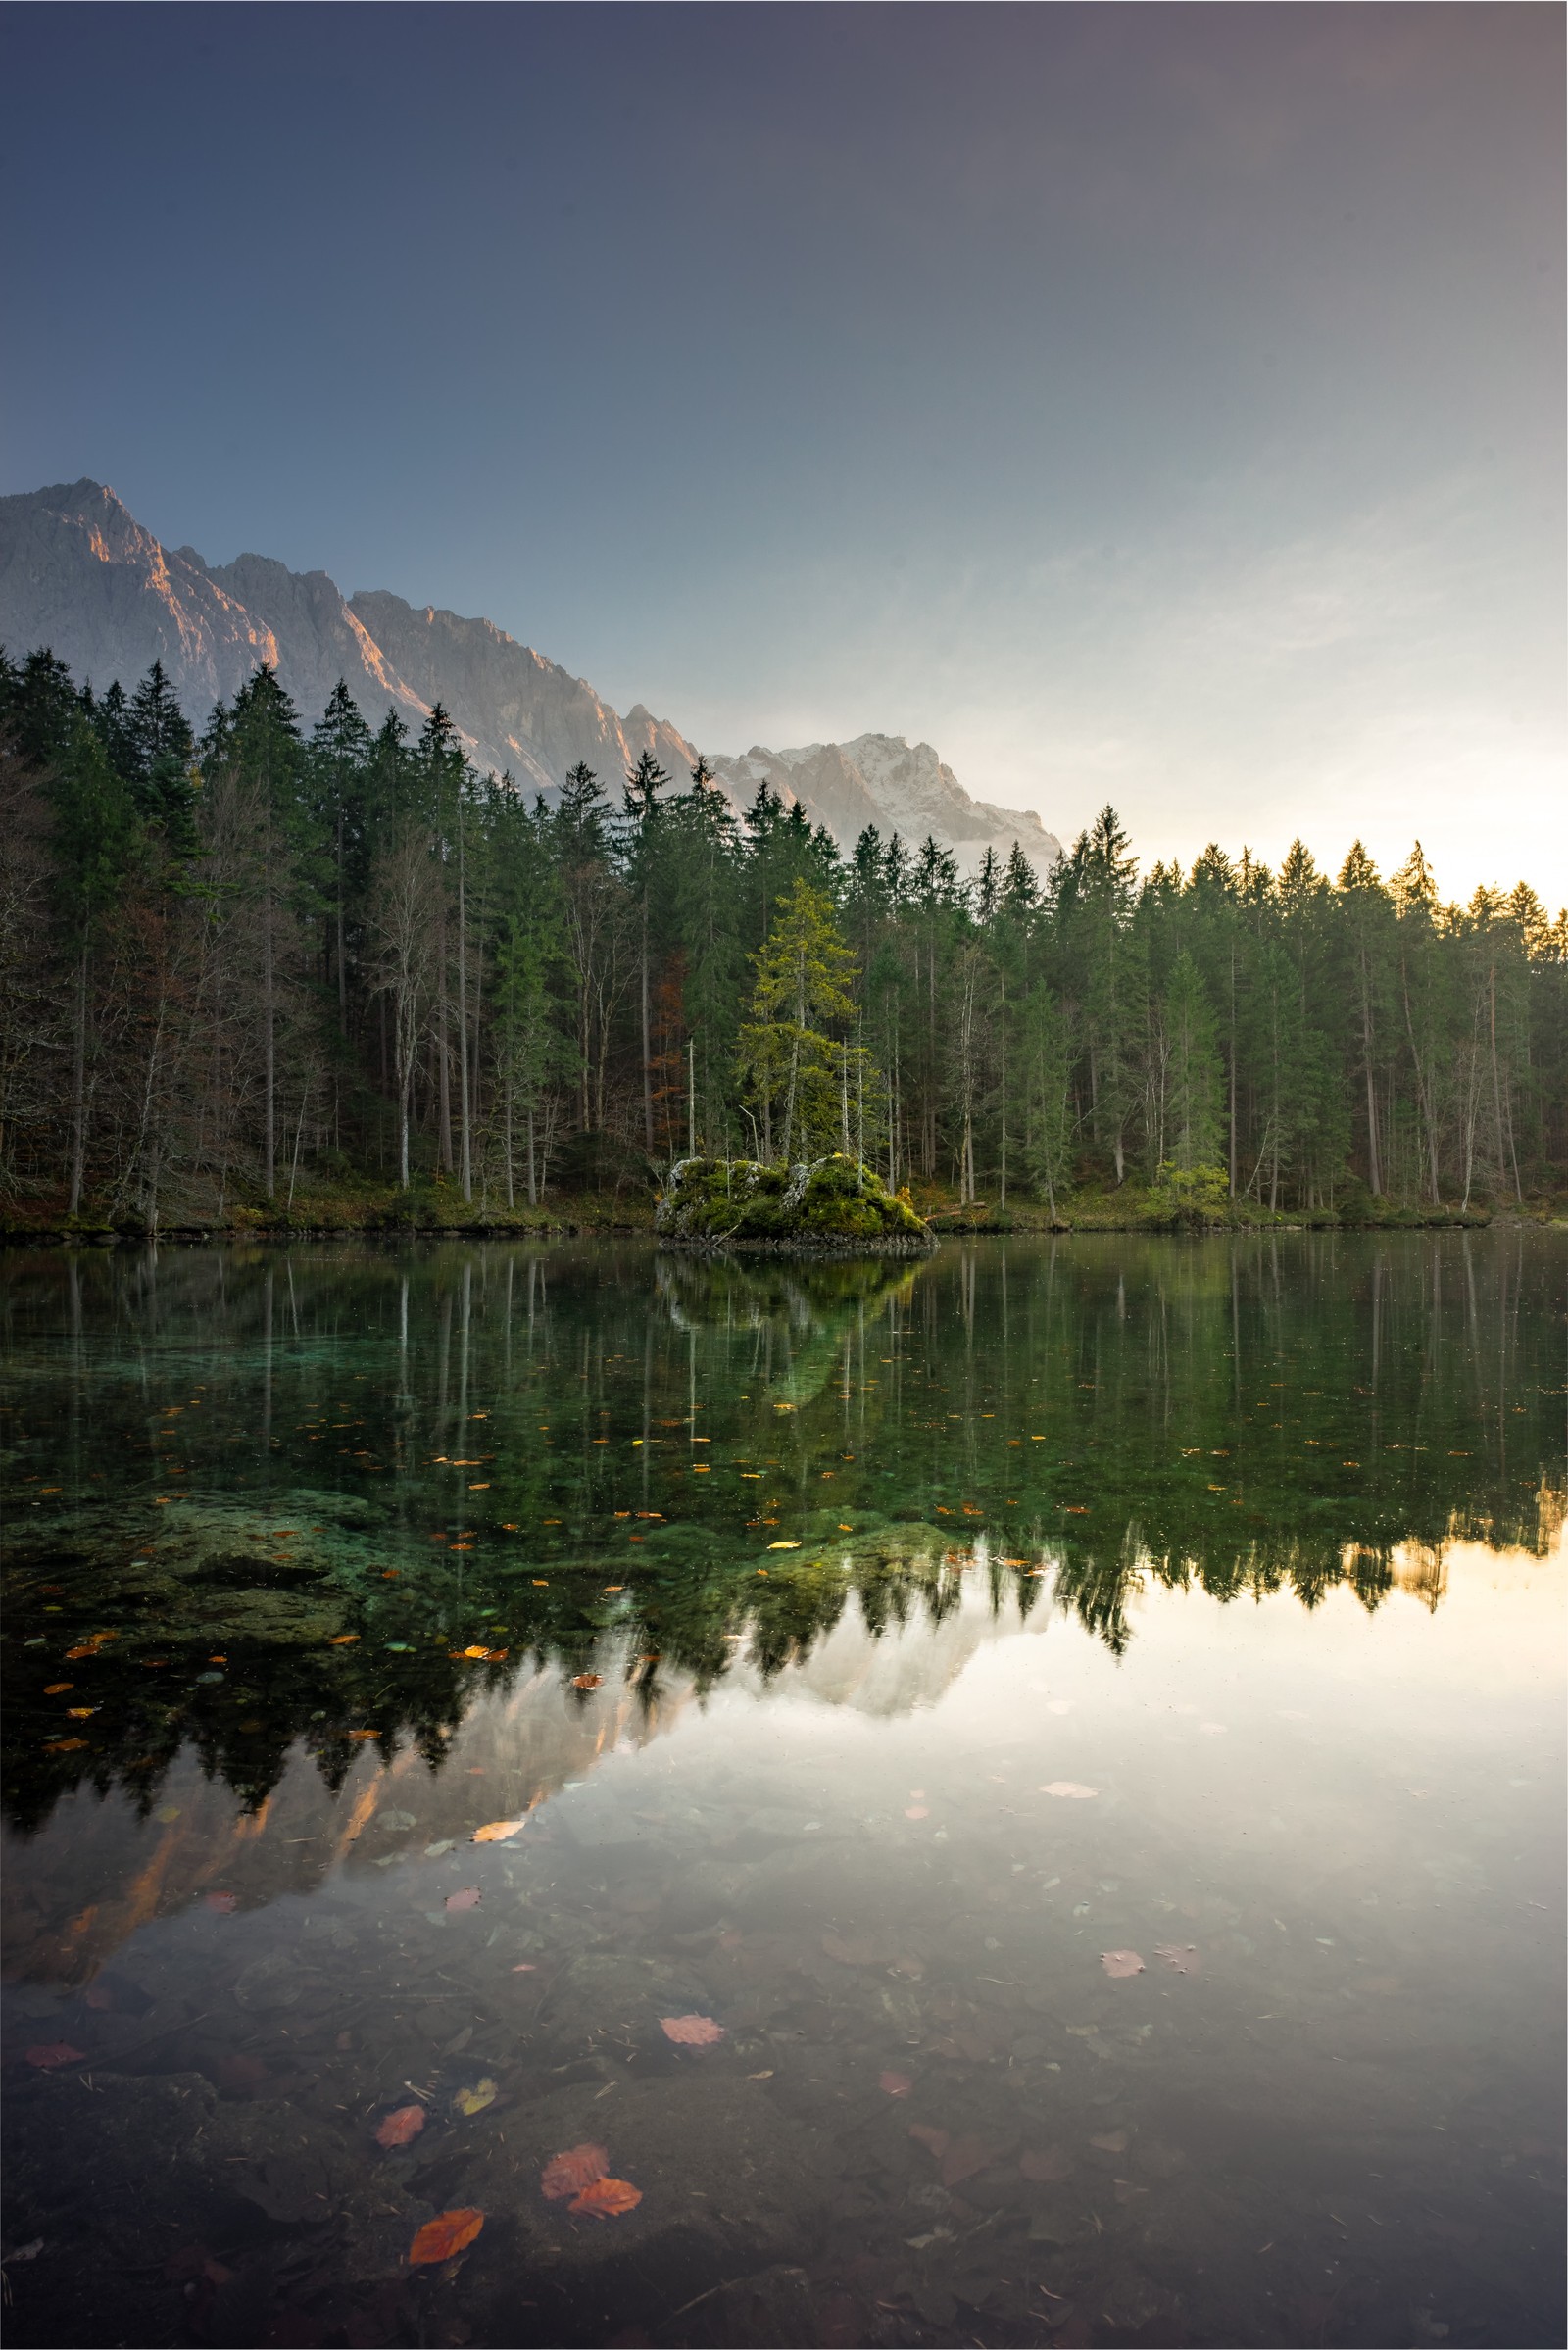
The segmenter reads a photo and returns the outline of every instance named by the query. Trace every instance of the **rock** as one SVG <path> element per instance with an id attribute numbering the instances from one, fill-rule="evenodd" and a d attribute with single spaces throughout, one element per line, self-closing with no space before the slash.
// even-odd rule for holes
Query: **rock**
<path id="1" fill-rule="evenodd" d="M 332 2125 L 274 2098 L 228 2103 L 197 2073 L 133 2076 L 99 2071 L 46 2076 L 11 2094 L 8 2111 L 7 2233 L 44 2234 L 53 2256 L 37 2302 L 32 2270 L 14 2274 L 15 2337 L 36 2344 L 157 2343 L 189 2338 L 189 2311 L 180 2281 L 191 2274 L 190 2249 L 224 2247 L 224 2266 L 238 2272 L 266 2251 L 279 2226 L 305 2231 L 324 2245 L 333 2274 L 356 2279 L 393 2277 L 415 2230 L 432 2209 L 404 2195 L 393 2179 Z M 261 2334 L 220 2332 L 211 2338 L 256 2340 Z"/>
<path id="2" fill-rule="evenodd" d="M 904 1198 L 893 1196 L 875 1173 L 856 1160 L 837 1152 L 790 1166 L 696 1157 L 677 1161 L 656 1210 L 656 1230 L 664 1246 L 780 1250 L 862 1250 L 883 1254 L 923 1254 L 937 1245 L 930 1228 Z"/>
<path id="3" fill-rule="evenodd" d="M 592 2286 L 601 2305 L 623 2285 L 635 2291 L 643 2325 L 662 2308 L 673 2315 L 690 2297 L 738 2276 L 753 2285 L 777 2321 L 802 2317 L 800 2296 L 771 2275 L 808 2238 L 833 2189 L 838 2165 L 831 2138 L 788 2119 L 760 2086 L 728 2076 L 693 2073 L 680 2078 L 619 2081 L 608 2094 L 585 2083 L 506 2112 L 506 2154 L 517 2167 L 504 2171 L 488 2146 L 476 2145 L 472 2173 L 451 2200 L 475 2202 L 506 2223 L 515 2252 L 510 2265 L 531 2281 L 503 2287 L 481 2337 L 497 2341 L 523 2339 L 519 2314 L 507 2315 L 507 2294 L 533 2291 L 535 2277 L 567 2294 Z M 538 2181 L 551 2156 L 588 2140 L 606 2146 L 611 2173 L 642 2190 L 636 2210 L 609 2222 L 571 2215 L 565 2202 L 547 2202 Z M 812 2341 L 811 2332 L 699 2332 L 694 2310 L 692 2329 L 667 2336 L 670 2340 Z M 770 2283 L 759 2288 L 757 2272 L 769 2272 Z"/>
<path id="4" fill-rule="evenodd" d="M 723 2350 L 725 2345 L 742 2344 L 753 2350 L 805 2350 L 821 2338 L 805 2270 L 779 2264 L 728 2283 L 702 2298 L 693 2308 L 668 2320 L 654 2337 L 662 2350 L 685 2344 Z"/>

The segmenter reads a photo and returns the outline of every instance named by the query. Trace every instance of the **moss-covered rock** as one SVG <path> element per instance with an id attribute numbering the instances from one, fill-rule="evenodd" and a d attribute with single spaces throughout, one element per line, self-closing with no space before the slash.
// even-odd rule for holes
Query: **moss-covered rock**
<path id="1" fill-rule="evenodd" d="M 903 1195 L 893 1195 L 871 1170 L 848 1155 L 834 1153 L 813 1161 L 788 1165 L 696 1157 L 677 1162 L 657 1206 L 655 1231 L 667 1246 L 791 1250 L 815 1249 L 921 1253 L 937 1245 L 930 1228 Z"/>

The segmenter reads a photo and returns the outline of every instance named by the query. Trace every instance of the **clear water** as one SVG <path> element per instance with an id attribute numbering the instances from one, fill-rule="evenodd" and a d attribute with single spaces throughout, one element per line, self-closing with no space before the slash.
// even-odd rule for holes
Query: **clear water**
<path id="1" fill-rule="evenodd" d="M 13 1257 L 0 1268 L 6 1374 L 5 1862 L 6 2274 L 14 2343 L 1552 2343 L 1562 2340 L 1564 1345 L 1568 1256 L 1554 1234 L 1251 1242 L 1094 1239 L 947 1247 L 929 1266 L 713 1266 L 626 1247 L 237 1249 Z M 551 2158 L 589 2144 L 641 2200 L 606 2218 L 541 2192 Z M 452 2209 L 484 2215 L 466 2251 L 411 2267 L 416 2231 Z M 402 2146 L 376 2134 L 412 2107 L 425 2119 Z"/>

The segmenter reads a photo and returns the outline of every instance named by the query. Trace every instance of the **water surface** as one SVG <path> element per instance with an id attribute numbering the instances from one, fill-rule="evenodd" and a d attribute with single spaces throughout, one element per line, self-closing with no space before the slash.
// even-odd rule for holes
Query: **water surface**
<path id="1" fill-rule="evenodd" d="M 1561 2340 L 1563 1251 L 1552 1235 L 1192 1242 L 1115 1238 L 948 1246 L 929 1265 L 715 1266 L 628 1247 L 231 1249 L 14 1257 L 6 1263 L 5 1986 L 10 2337 L 20 2343 L 1547 2343 Z M 540 2192 L 551 2157 L 587 2143 L 642 2200 L 606 2219 Z M 452 2208 L 485 2215 L 466 2252 L 411 2270 L 416 2230 Z"/>

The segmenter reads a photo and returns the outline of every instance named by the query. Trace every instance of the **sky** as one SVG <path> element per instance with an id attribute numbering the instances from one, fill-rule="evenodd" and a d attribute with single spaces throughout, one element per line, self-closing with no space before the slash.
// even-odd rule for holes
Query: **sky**
<path id="1" fill-rule="evenodd" d="M 1358 835 L 1389 869 L 1421 838 L 1447 897 L 1527 875 L 1554 907 L 1568 898 L 1564 663 L 1564 14 L 1554 6 L 9 6 L 2 10 L 0 491 L 94 476 L 162 539 L 221 563 L 246 550 L 494 620 L 627 707 L 640 700 L 713 752 L 889 733 L 931 741 L 974 795 L 1035 809 L 1066 840 L 1112 801 L 1143 857 L 1191 861 L 1209 839 L 1276 861 L 1298 834 L 1333 868 Z"/>

